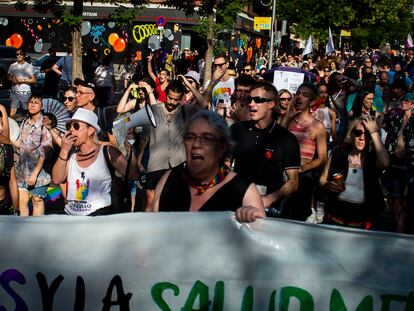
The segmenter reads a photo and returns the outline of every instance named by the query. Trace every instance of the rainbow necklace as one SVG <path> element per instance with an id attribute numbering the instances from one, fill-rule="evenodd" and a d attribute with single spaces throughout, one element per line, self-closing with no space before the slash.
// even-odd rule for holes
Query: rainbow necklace
<path id="1" fill-rule="evenodd" d="M 183 175 L 184 179 L 186 180 L 190 187 L 197 189 L 197 195 L 201 195 L 207 190 L 220 183 L 225 179 L 229 172 L 228 168 L 227 170 L 225 166 L 226 165 L 221 165 L 218 170 L 217 173 L 207 184 L 203 184 L 196 181 L 191 177 L 188 171 L 188 169 L 185 169 Z"/>

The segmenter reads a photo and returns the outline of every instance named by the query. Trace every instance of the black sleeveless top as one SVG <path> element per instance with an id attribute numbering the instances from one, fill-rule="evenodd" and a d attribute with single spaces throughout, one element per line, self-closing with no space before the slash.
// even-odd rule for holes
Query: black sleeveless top
<path id="1" fill-rule="evenodd" d="M 190 187 L 183 177 L 184 167 L 185 166 L 181 165 L 180 166 L 173 168 L 165 184 L 160 196 L 159 209 L 160 212 L 173 212 L 190 211 L 191 201 Z M 251 182 L 246 180 L 239 175 L 237 175 L 213 194 L 201 207 L 198 211 L 233 211 L 242 206 L 244 196 Z"/>

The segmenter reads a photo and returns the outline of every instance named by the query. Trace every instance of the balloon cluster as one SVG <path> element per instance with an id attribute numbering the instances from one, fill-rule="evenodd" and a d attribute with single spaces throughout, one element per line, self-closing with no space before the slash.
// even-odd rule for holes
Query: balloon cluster
<path id="1" fill-rule="evenodd" d="M 9 38 L 6 39 L 6 45 L 9 46 L 15 47 L 17 49 L 21 47 L 23 42 L 23 39 L 21 35 L 17 33 L 14 33 L 16 34 L 12 34 Z"/>
<path id="2" fill-rule="evenodd" d="M 119 37 L 120 36 L 116 33 L 111 33 L 108 38 L 108 41 L 111 46 L 113 46 L 114 50 L 119 53 L 120 52 L 124 51 L 126 44 L 127 41 L 123 38 Z"/>

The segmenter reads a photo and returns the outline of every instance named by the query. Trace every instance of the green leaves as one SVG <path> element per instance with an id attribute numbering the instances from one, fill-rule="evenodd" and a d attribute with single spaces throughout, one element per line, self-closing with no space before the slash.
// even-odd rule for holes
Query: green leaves
<path id="1" fill-rule="evenodd" d="M 396 1 L 382 0 L 338 0 L 334 1 L 328 0 L 292 0 L 288 1 L 278 1 L 276 10 L 278 19 L 287 19 L 290 25 L 295 24 L 294 28 L 296 35 L 302 38 L 306 38 L 311 34 L 322 43 L 326 43 L 327 39 L 327 30 L 330 25 L 334 36 L 338 36 L 341 29 L 352 30 L 352 35 L 351 40 L 358 45 L 362 46 L 369 44 L 375 46 L 387 42 L 393 42 L 396 40 L 404 40 L 408 32 L 413 21 L 413 0 L 407 0 Z"/>

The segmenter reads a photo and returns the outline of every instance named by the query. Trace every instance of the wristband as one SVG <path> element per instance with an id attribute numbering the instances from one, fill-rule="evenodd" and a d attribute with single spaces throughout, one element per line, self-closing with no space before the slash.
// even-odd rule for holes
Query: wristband
<path id="1" fill-rule="evenodd" d="M 63 161 L 68 161 L 68 159 L 69 158 L 65 159 L 59 155 L 59 156 L 57 157 Z"/>

